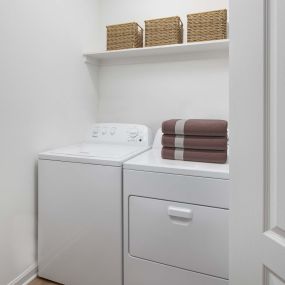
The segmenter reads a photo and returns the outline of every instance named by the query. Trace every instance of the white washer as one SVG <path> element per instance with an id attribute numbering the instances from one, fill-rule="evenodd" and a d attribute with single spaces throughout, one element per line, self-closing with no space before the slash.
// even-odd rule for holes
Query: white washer
<path id="1" fill-rule="evenodd" d="M 187 285 L 191 284 L 200 285 L 228 285 L 228 256 L 229 180 L 229 164 L 224 165 L 167 160 L 161 159 L 161 130 L 157 135 L 152 149 L 124 163 L 124 285 Z"/>
<path id="2" fill-rule="evenodd" d="M 151 138 L 150 131 L 146 126 L 140 125 L 118 124 L 96 124 L 92 129 L 86 142 L 42 153 L 39 156 L 39 188 L 38 199 L 39 203 L 38 246 L 39 276 L 67 285 L 76 285 L 80 284 L 89 285 L 122 285 L 122 278 L 122 196 L 122 166 L 123 162 L 150 148 Z"/>

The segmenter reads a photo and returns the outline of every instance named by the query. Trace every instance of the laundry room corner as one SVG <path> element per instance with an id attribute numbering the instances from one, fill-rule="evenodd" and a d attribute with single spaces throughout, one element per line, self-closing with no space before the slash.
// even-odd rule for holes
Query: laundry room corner
<path id="1" fill-rule="evenodd" d="M 285 80 L 285 0 L 14 0 L 0 0 L 0 276 L 1 285 L 285 285 L 285 133 Z"/>

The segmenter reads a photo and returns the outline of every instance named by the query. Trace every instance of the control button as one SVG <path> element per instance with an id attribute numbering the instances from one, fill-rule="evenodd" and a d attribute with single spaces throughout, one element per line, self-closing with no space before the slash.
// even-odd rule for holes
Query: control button
<path id="1" fill-rule="evenodd" d="M 110 130 L 110 134 L 113 135 L 116 133 L 116 128 L 114 127 L 113 126 Z"/>
<path id="2" fill-rule="evenodd" d="M 102 135 L 106 135 L 107 133 L 107 128 L 103 128 L 102 131 Z"/>
<path id="3" fill-rule="evenodd" d="M 130 128 L 129 135 L 131 138 L 136 138 L 138 136 L 139 132 L 137 128 L 132 128 L 131 130 Z"/>
<path id="4" fill-rule="evenodd" d="M 96 136 L 96 138 L 99 134 L 99 128 L 95 128 L 93 131 L 93 136 Z"/>

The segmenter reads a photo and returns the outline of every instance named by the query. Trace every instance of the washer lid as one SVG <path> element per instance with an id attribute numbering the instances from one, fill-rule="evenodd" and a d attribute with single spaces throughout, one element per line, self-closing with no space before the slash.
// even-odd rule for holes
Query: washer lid
<path id="1" fill-rule="evenodd" d="M 76 162 L 96 164 L 109 165 L 120 166 L 125 161 L 146 150 L 150 147 L 143 147 L 127 145 L 119 144 L 110 144 L 106 143 L 102 144 L 94 143 L 83 143 L 60 148 L 39 154 L 40 159 L 52 160 L 63 161 Z"/>

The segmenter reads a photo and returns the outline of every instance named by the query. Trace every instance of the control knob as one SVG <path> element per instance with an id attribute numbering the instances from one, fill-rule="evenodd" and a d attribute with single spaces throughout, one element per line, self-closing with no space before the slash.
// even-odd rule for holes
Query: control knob
<path id="1" fill-rule="evenodd" d="M 107 128 L 103 128 L 102 131 L 102 135 L 106 135 L 107 133 Z"/>
<path id="2" fill-rule="evenodd" d="M 93 136 L 96 136 L 97 137 L 99 133 L 99 128 L 95 128 L 94 130 L 93 128 Z"/>
<path id="3" fill-rule="evenodd" d="M 135 128 L 130 129 L 129 134 L 130 137 L 132 138 L 136 138 L 137 137 L 139 133 L 138 129 L 134 127 Z"/>
<path id="4" fill-rule="evenodd" d="M 110 130 L 110 134 L 113 135 L 116 133 L 116 128 L 114 127 L 113 126 Z"/>

